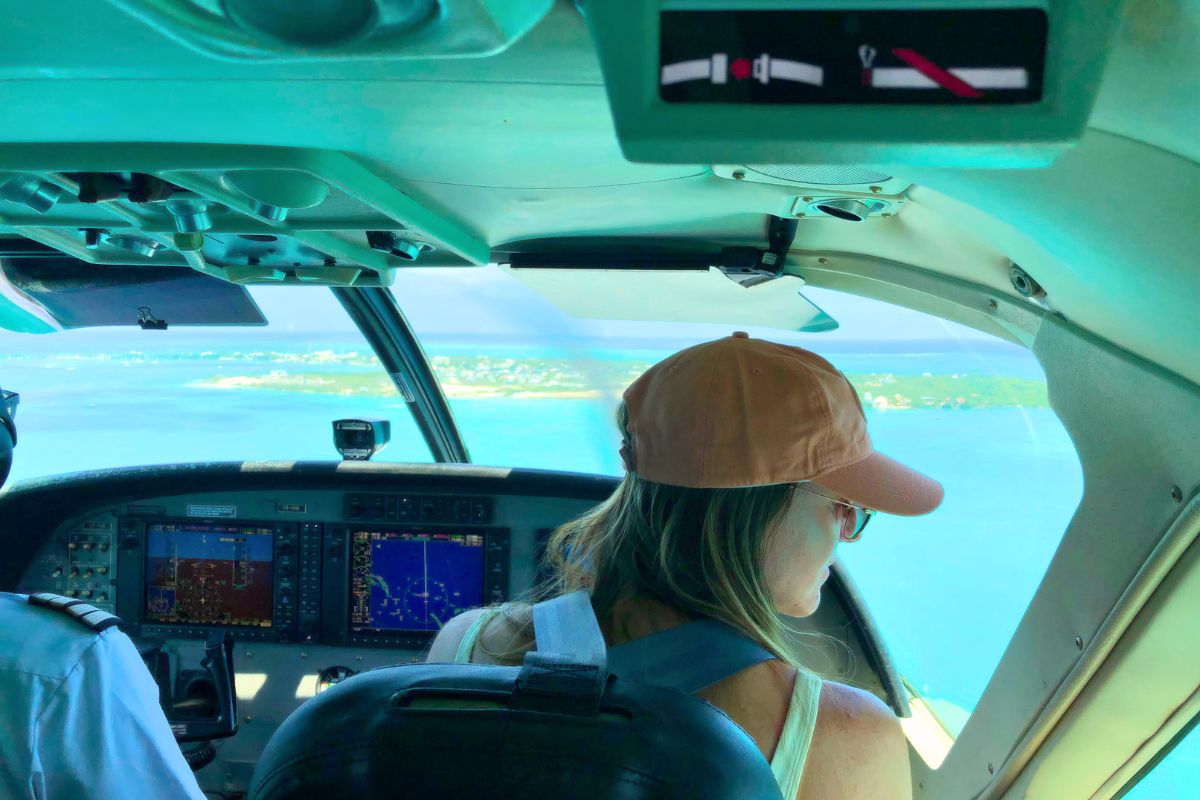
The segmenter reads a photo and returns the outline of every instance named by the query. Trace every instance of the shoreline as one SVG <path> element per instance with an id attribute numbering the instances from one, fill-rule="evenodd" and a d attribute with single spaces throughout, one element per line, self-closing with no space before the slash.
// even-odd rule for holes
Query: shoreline
<path id="1" fill-rule="evenodd" d="M 962 374 L 897 375 L 889 373 L 847 374 L 863 406 L 878 411 L 937 410 L 981 408 L 1049 408 L 1045 382 L 1024 378 Z M 486 369 L 456 370 L 453 375 L 437 369 L 442 389 L 448 399 L 596 400 L 619 397 L 631 379 L 627 371 L 572 374 L 557 370 L 540 371 L 508 359 Z M 291 371 L 276 369 L 263 374 L 220 375 L 189 382 L 187 387 L 220 391 L 250 390 L 286 393 L 352 396 L 391 396 L 397 393 L 388 376 L 375 372 L 343 372 Z"/>

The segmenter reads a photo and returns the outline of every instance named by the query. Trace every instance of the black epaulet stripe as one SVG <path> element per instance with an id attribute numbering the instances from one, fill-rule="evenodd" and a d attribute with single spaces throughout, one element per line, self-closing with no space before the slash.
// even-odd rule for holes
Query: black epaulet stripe
<path id="1" fill-rule="evenodd" d="M 41 606 L 62 612 L 74 618 L 96 632 L 100 632 L 123 623 L 120 618 L 81 601 L 52 593 L 44 592 L 29 595 L 28 602 L 32 605 Z"/>

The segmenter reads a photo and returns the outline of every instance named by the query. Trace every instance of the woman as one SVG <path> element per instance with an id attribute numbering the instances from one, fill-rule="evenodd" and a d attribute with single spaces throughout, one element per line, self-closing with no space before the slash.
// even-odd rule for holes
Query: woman
<path id="1" fill-rule="evenodd" d="M 751 339 L 740 331 L 731 337 L 685 349 L 651 368 L 628 388 L 618 414 L 627 476 L 608 501 L 556 531 L 547 553 L 557 577 L 547 596 L 586 588 L 610 648 L 705 616 L 721 620 L 761 643 L 777 658 L 745 669 L 699 693 L 748 731 L 771 764 L 785 797 L 879 800 L 911 797 L 907 747 L 896 717 L 868 692 L 820 678 L 803 667 L 792 654 L 780 615 L 805 616 L 815 612 L 838 541 L 855 541 L 875 510 L 914 516 L 932 511 L 942 501 L 941 485 L 872 450 L 857 393 L 831 364 L 804 349 Z M 446 624 L 433 643 L 429 660 L 516 664 L 533 644 L 528 605 L 469 611 Z"/>

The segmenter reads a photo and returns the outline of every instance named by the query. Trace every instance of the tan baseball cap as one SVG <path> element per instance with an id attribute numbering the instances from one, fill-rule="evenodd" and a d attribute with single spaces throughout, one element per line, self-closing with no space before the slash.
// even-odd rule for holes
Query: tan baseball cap
<path id="1" fill-rule="evenodd" d="M 856 391 L 837 369 L 818 355 L 801 348 L 752 338 L 740 331 L 729 337 L 688 348 L 647 369 L 623 394 L 628 413 L 627 444 L 621 451 L 629 470 L 652 482 L 698 488 L 728 488 L 811 481 L 851 503 L 882 512 L 904 515 L 922 515 L 935 509 L 944 497 L 941 484 L 875 451 L 867 434 L 866 421 Z"/>

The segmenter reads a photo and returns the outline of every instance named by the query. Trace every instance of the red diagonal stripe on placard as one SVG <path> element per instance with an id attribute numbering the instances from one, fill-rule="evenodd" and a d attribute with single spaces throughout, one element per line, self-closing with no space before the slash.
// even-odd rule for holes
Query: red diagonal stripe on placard
<path id="1" fill-rule="evenodd" d="M 928 78 L 950 91 L 958 97 L 977 98 L 982 97 L 984 93 L 930 61 L 912 49 L 892 49 L 893 54 Z"/>

